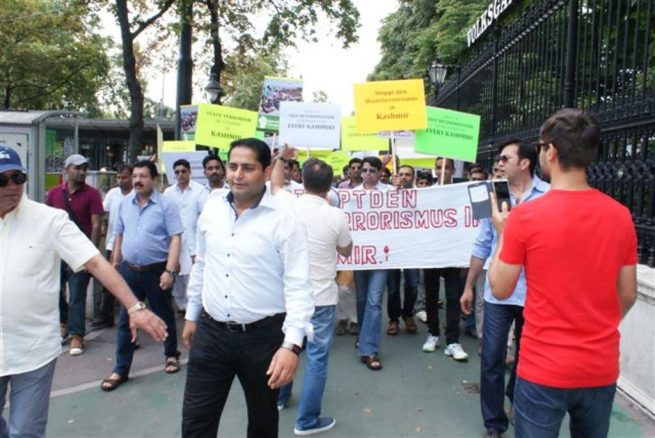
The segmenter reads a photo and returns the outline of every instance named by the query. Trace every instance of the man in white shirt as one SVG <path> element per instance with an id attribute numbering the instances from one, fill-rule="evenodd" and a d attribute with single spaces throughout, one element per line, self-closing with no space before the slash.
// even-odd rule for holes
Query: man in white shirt
<path id="1" fill-rule="evenodd" d="M 295 373 L 303 337 L 312 338 L 311 318 L 314 308 L 309 272 L 308 251 L 304 226 L 288 213 L 266 188 L 265 183 L 271 172 L 271 154 L 267 144 L 257 138 L 233 141 L 228 156 L 227 177 L 231 190 L 227 195 L 210 197 L 197 223 L 197 258 L 192 270 L 188 291 L 188 301 L 183 341 L 190 351 L 184 398 L 182 428 L 182 436 L 216 436 L 221 415 L 234 377 L 238 376 L 243 387 L 248 408 L 248 437 L 277 437 L 278 428 L 277 389 L 291 381 Z"/>
<path id="2" fill-rule="evenodd" d="M 18 436 L 45 437 L 49 400 L 56 359 L 61 352 L 58 310 L 60 265 L 62 258 L 75 272 L 85 268 L 114 294 L 130 311 L 130 328 L 135 339 L 137 328 L 145 330 L 160 342 L 166 337 L 165 324 L 139 302 L 119 275 L 99 253 L 97 249 L 70 219 L 65 211 L 29 200 L 24 193 L 27 171 L 21 164 L 18 154 L 11 148 L 0 146 L 0 352 L 0 412 L 2 412 L 9 387 L 11 404 L 8 423 L 0 416 L 0 436 Z"/>
<path id="3" fill-rule="evenodd" d="M 352 249 L 352 241 L 346 216 L 342 210 L 328 204 L 327 195 L 331 188 L 333 173 L 331 167 L 321 160 L 311 158 L 304 163 L 302 171 L 304 194 L 299 198 L 282 189 L 284 181 L 284 164 L 281 159 L 276 160 L 271 178 L 271 190 L 275 196 L 287 202 L 293 215 L 306 226 L 309 255 L 310 273 L 315 309 L 311 320 L 314 331 L 314 339 L 307 344 L 307 361 L 297 418 L 294 430 L 295 435 L 303 436 L 325 431 L 334 427 L 337 421 L 332 417 L 320 417 L 321 403 L 327 377 L 327 362 L 332 341 L 338 292 L 336 281 L 336 252 L 345 257 L 350 256 Z M 279 154 L 285 158 L 294 153 L 290 148 L 284 148 Z M 285 387 L 290 395 L 291 383 Z"/>
<path id="4" fill-rule="evenodd" d="M 132 167 L 127 164 L 121 164 L 117 166 L 116 173 L 117 186 L 108 191 L 103 201 L 104 212 L 108 213 L 108 220 L 106 230 L 106 258 L 110 260 L 116 233 L 114 227 L 120 203 L 132 190 Z M 102 300 L 100 314 L 92 323 L 92 328 L 97 329 L 114 326 L 114 296 L 104 287 L 102 295 Z"/>
<path id="5" fill-rule="evenodd" d="M 209 193 L 201 184 L 191 180 L 191 167 L 189 161 L 185 159 L 179 159 L 173 163 L 177 183 L 165 189 L 164 195 L 176 203 L 179 209 L 184 229 L 182 236 L 182 251 L 180 257 L 180 270 L 173 286 L 173 297 L 178 308 L 179 314 L 184 314 L 187 302 L 186 293 L 192 264 L 195 260 L 196 224 Z"/>

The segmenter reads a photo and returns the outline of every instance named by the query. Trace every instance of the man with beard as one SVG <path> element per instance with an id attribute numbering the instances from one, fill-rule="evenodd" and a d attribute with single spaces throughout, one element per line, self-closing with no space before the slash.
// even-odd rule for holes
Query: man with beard
<path id="1" fill-rule="evenodd" d="M 204 174 L 208 181 L 206 188 L 210 191 L 218 189 L 225 189 L 229 188 L 225 181 L 225 167 L 221 159 L 217 155 L 209 154 L 203 158 L 202 164 L 204 170 Z"/>
<path id="2" fill-rule="evenodd" d="M 92 242 L 97 248 L 101 232 L 101 222 L 104 211 L 101 197 L 97 189 L 86 184 L 85 180 L 88 168 L 88 161 L 84 156 L 77 154 L 72 154 L 65 161 L 64 165 L 67 181 L 62 184 L 51 189 L 46 199 L 46 205 L 67 211 L 69 217 Z M 69 334 L 71 338 L 69 354 L 74 356 L 83 354 L 84 348 L 86 295 L 90 277 L 87 271 L 72 272 L 68 265 L 62 262 L 61 275 L 60 318 L 62 329 L 62 338 L 65 340 Z M 67 304 L 64 289 L 66 282 L 68 283 L 68 302 Z"/>

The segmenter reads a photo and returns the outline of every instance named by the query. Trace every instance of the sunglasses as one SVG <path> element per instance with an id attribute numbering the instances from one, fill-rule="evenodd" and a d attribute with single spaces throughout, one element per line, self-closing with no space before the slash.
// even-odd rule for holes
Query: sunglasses
<path id="1" fill-rule="evenodd" d="M 16 185 L 20 185 L 24 184 L 27 180 L 27 175 L 24 173 L 20 172 L 18 173 L 14 173 L 10 175 L 9 176 L 0 174 L 0 187 L 6 187 L 9 183 L 10 178 Z"/>
<path id="2" fill-rule="evenodd" d="M 548 145 L 550 144 L 538 141 L 536 142 L 534 142 L 533 145 L 539 154 L 540 151 L 541 153 L 541 150 L 545 150 L 550 146 Z"/>
<path id="3" fill-rule="evenodd" d="M 514 157 L 505 155 L 501 155 L 498 157 L 498 161 L 505 163 L 506 163 L 512 159 Z"/>
<path id="4" fill-rule="evenodd" d="M 373 168 L 362 168 L 361 171 L 363 173 L 378 173 L 379 171 L 377 169 Z"/>

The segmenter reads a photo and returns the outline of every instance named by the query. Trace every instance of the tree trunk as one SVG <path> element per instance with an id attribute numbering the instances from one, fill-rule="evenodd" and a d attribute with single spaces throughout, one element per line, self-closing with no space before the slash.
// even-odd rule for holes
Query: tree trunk
<path id="1" fill-rule="evenodd" d="M 225 66 L 222 55 L 222 47 L 219 34 L 218 0 L 207 0 L 207 4 L 210 14 L 210 32 L 213 50 L 213 64 L 211 69 L 211 73 L 215 73 L 217 77 L 217 81 L 220 82 L 221 73 Z M 220 105 L 220 94 L 217 101 Z"/>
<path id="2" fill-rule="evenodd" d="M 134 54 L 134 37 L 130 30 L 130 26 L 128 12 L 127 0 L 116 0 L 117 12 L 117 16 L 121 31 L 123 59 L 123 65 L 131 103 L 130 107 L 128 153 L 128 161 L 134 163 L 142 150 L 144 122 L 143 118 L 144 106 L 144 97 L 141 85 L 136 73 L 136 60 Z"/>

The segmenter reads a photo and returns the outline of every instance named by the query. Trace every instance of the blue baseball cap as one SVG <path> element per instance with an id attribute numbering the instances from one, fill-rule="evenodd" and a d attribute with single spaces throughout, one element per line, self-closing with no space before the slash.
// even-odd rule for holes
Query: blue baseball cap
<path id="1" fill-rule="evenodd" d="M 22 166 L 20 158 L 17 152 L 11 148 L 4 146 L 0 146 L 0 173 L 12 170 L 18 170 L 27 173 L 27 169 Z"/>

